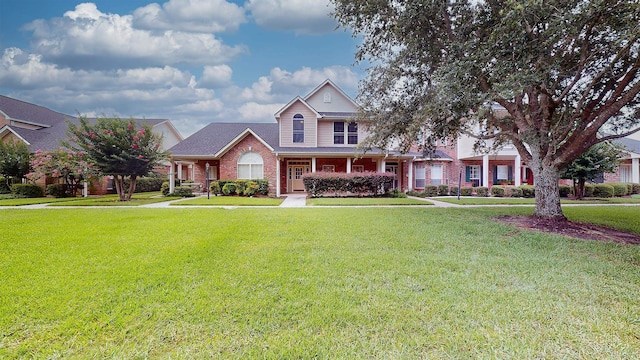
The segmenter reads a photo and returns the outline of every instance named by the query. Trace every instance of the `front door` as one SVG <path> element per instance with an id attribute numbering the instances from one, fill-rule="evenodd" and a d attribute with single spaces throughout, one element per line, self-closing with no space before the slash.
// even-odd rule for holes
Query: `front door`
<path id="1" fill-rule="evenodd" d="M 304 174 L 310 172 L 310 167 L 302 165 L 295 165 L 289 167 L 289 174 L 288 178 L 291 185 L 291 191 L 305 191 L 303 180 L 302 178 Z"/>
<path id="2" fill-rule="evenodd" d="M 398 165 L 396 164 L 386 164 L 385 167 L 385 172 L 388 172 L 393 173 L 396 175 L 394 179 L 393 186 L 394 190 L 398 188 Z"/>

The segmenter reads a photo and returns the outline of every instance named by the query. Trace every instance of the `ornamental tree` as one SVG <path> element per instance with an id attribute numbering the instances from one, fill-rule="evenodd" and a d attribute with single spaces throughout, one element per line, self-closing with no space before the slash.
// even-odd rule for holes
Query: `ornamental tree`
<path id="1" fill-rule="evenodd" d="M 439 138 L 457 137 L 466 134 L 476 137 L 478 147 L 497 148 L 506 143 L 514 144 L 524 163 L 533 171 L 536 187 L 536 216 L 552 219 L 565 219 L 560 206 L 558 180 L 562 170 L 589 148 L 603 141 L 626 136 L 640 130 L 640 56 L 640 3 L 636 1 L 610 0 L 452 0 L 435 1 L 413 0 L 331 0 L 335 5 L 334 15 L 340 24 L 362 40 L 356 55 L 356 61 L 368 61 L 368 77 L 361 83 L 359 101 L 364 107 L 361 120 L 370 121 L 370 135 L 364 146 L 385 146 L 397 140 L 405 149 L 423 133 L 427 143 Z M 601 128 L 609 135 L 599 136 Z"/>
<path id="2" fill-rule="evenodd" d="M 17 181 L 25 177 L 29 173 L 31 168 L 30 165 L 31 154 L 27 145 L 21 142 L 9 142 L 5 143 L 0 140 L 0 174 L 7 180 L 7 186 L 10 187 L 10 181 Z"/>
<path id="3" fill-rule="evenodd" d="M 66 196 L 77 196 L 77 192 L 81 187 L 81 183 L 85 181 L 89 181 L 98 175 L 94 165 L 90 162 L 86 153 L 69 151 L 62 148 L 54 151 L 44 152 L 38 150 L 34 155 L 31 164 L 33 171 L 26 175 L 28 179 L 35 181 L 45 176 L 51 178 L 63 180 L 66 187 Z"/>
<path id="4" fill-rule="evenodd" d="M 113 176 L 117 192 L 121 201 L 129 201 L 135 190 L 137 178 L 148 175 L 152 172 L 154 167 L 167 158 L 168 153 L 160 149 L 161 137 L 152 133 L 150 126 L 146 125 L 139 126 L 134 119 L 124 120 L 116 117 L 112 118 L 98 118 L 93 125 L 86 117 L 80 117 L 78 123 L 69 123 L 68 134 L 71 142 L 64 143 L 68 148 L 86 153 L 89 159 L 102 175 Z M 125 183 L 127 178 L 131 181 Z"/>
<path id="5" fill-rule="evenodd" d="M 585 181 L 593 181 L 607 172 L 611 173 L 619 166 L 619 162 L 622 156 L 622 150 L 616 146 L 608 142 L 604 142 L 595 145 L 589 149 L 565 168 L 561 176 L 563 179 L 572 179 L 574 186 L 574 194 L 577 199 L 582 199 L 584 195 Z"/>

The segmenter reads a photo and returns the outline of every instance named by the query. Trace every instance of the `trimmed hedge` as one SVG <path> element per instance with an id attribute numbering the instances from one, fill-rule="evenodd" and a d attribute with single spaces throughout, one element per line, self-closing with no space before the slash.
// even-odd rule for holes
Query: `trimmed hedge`
<path id="1" fill-rule="evenodd" d="M 444 184 L 438 186 L 438 196 L 445 196 L 449 195 L 449 186 Z"/>
<path id="2" fill-rule="evenodd" d="M 608 184 L 595 184 L 594 187 L 593 195 L 594 197 L 605 198 L 609 198 L 613 197 L 615 192 L 614 187 Z"/>
<path id="3" fill-rule="evenodd" d="M 393 186 L 393 182 L 396 175 L 392 173 L 375 173 L 371 172 L 359 173 L 345 173 L 323 172 L 304 174 L 303 179 L 306 192 L 313 197 L 324 196 L 330 194 L 334 196 L 346 196 L 350 195 L 365 196 L 380 196 L 385 194 L 390 191 Z"/>
<path id="4" fill-rule="evenodd" d="M 531 185 L 524 185 L 520 186 L 520 188 L 522 191 L 522 197 L 527 198 L 534 198 L 535 196 L 535 187 Z"/>
<path id="5" fill-rule="evenodd" d="M 45 191 L 46 195 L 50 195 L 56 198 L 59 198 L 70 197 L 67 186 L 66 184 L 50 184 L 46 186 L 46 190 Z"/>
<path id="6" fill-rule="evenodd" d="M 594 195 L 594 193 L 595 185 L 590 183 L 585 183 L 584 188 L 584 197 L 593 197 Z"/>
<path id="7" fill-rule="evenodd" d="M 229 196 L 234 195 L 245 196 L 264 195 L 268 195 L 269 191 L 269 185 L 268 180 L 261 179 L 253 180 L 246 180 L 242 179 L 240 180 L 218 180 L 210 182 L 210 192 L 215 195 L 225 195 Z"/>
<path id="8" fill-rule="evenodd" d="M 43 197 L 44 195 L 43 189 L 39 186 L 34 184 L 13 184 L 11 187 L 11 193 L 17 196 L 21 197 L 32 198 Z"/>
<path id="9" fill-rule="evenodd" d="M 559 191 L 560 197 L 567 197 L 571 194 L 573 189 L 572 187 L 573 186 L 560 184 L 559 187 Z"/>
<path id="10" fill-rule="evenodd" d="M 505 186 L 495 185 L 491 187 L 491 196 L 498 197 L 504 197 L 506 193 L 505 190 Z"/>
<path id="11" fill-rule="evenodd" d="M 191 186 L 179 186 L 174 189 L 173 196 L 182 197 L 194 197 L 193 190 Z"/>
<path id="12" fill-rule="evenodd" d="M 618 183 L 612 183 L 608 184 L 611 185 L 614 189 L 614 196 L 619 197 L 626 196 L 628 193 L 628 189 L 626 184 Z"/>
<path id="13" fill-rule="evenodd" d="M 488 197 L 489 195 L 489 189 L 486 187 L 481 186 L 477 187 L 474 187 L 473 190 L 478 197 Z"/>
<path id="14" fill-rule="evenodd" d="M 519 198 L 523 197 L 523 192 L 521 188 L 519 187 L 510 187 L 508 192 L 510 197 L 515 198 Z"/>
<path id="15" fill-rule="evenodd" d="M 473 191 L 473 187 L 462 186 L 460 190 L 460 195 L 463 196 L 472 196 Z"/>
<path id="16" fill-rule="evenodd" d="M 6 194 L 11 193 L 11 190 L 8 184 L 7 183 L 7 179 L 4 177 L 0 176 L 0 194 Z"/>
<path id="17" fill-rule="evenodd" d="M 636 183 L 633 183 L 632 186 L 632 190 L 631 194 L 640 194 L 640 184 Z"/>
<path id="18" fill-rule="evenodd" d="M 432 185 L 426 185 L 423 192 L 424 192 L 426 198 L 427 197 L 434 197 L 438 195 L 438 186 Z"/>

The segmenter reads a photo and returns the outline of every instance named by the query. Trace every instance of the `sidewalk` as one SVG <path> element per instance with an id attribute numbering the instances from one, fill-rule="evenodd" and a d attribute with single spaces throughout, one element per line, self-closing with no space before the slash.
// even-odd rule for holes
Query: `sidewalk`
<path id="1" fill-rule="evenodd" d="M 291 208 L 300 207 L 305 207 L 306 205 L 306 193 L 302 193 L 304 194 L 288 194 L 285 199 L 280 205 L 280 207 L 287 207 Z"/>

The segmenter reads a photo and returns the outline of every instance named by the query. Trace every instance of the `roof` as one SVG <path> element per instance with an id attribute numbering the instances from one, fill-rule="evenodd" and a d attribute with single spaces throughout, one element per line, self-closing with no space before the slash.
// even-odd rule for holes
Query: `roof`
<path id="1" fill-rule="evenodd" d="M 17 120 L 28 123 L 43 126 L 52 126 L 61 123 L 65 124 L 65 119 L 69 118 L 70 116 L 60 113 L 54 111 L 44 107 L 23 101 L 0 95 L 0 111 L 6 115 L 10 120 Z"/>
<path id="2" fill-rule="evenodd" d="M 614 140 L 616 142 L 621 144 L 626 148 L 624 149 L 637 154 L 640 154 L 640 141 L 632 139 L 627 137 L 628 138 L 621 138 Z"/>

